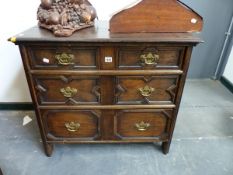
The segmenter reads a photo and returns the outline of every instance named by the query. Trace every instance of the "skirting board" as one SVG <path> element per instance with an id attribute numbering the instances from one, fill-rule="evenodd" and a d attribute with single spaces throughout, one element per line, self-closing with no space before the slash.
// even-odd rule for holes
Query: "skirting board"
<path id="1" fill-rule="evenodd" d="M 220 78 L 220 81 L 227 89 L 233 93 L 233 84 L 227 79 L 223 76 Z"/>
<path id="2" fill-rule="evenodd" d="M 29 102 L 27 103 L 15 102 L 17 103 L 13 102 L 9 103 L 6 102 L 2 103 L 0 101 L 0 110 L 34 110 L 34 108 L 33 104 Z"/>

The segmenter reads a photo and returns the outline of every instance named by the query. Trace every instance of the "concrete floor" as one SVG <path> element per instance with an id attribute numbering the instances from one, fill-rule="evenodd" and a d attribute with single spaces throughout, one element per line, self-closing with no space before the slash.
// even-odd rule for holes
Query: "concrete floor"
<path id="1" fill-rule="evenodd" d="M 43 151 L 33 111 L 0 111 L 0 166 L 5 175 L 105 175 L 233 175 L 233 95 L 218 82 L 210 80 L 189 80 L 186 85 L 181 107 L 178 118 L 173 141 L 171 147 L 170 153 L 166 156 L 162 154 L 158 144 L 135 144 L 79 145 L 56 145 L 55 150 L 51 158 L 46 157 Z M 25 126 L 22 125 L 23 119 L 27 115 L 33 118 L 32 122 Z"/>

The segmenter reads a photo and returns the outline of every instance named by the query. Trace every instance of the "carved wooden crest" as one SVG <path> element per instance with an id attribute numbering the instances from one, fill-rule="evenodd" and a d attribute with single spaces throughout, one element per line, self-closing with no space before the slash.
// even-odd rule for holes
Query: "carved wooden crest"
<path id="1" fill-rule="evenodd" d="M 96 11 L 95 9 L 88 0 L 41 0 L 41 3 L 38 9 L 37 16 L 37 17 L 39 21 L 39 26 L 50 30 L 53 31 L 54 35 L 57 36 L 68 36 L 72 35 L 75 31 L 88 27 L 94 26 L 94 22 L 93 22 L 96 17 Z"/>
<path id="2" fill-rule="evenodd" d="M 198 32 L 202 30 L 203 22 L 202 17 L 195 12 L 187 6 L 178 0 L 143 0 L 131 8 L 121 11 L 113 16 L 110 21 L 110 33 L 128 33 L 149 32 Z"/>

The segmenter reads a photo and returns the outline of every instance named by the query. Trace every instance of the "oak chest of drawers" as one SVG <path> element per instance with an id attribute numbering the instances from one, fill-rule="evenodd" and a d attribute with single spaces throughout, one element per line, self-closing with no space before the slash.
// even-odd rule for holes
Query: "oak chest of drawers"
<path id="1" fill-rule="evenodd" d="M 46 154 L 51 157 L 54 144 L 61 143 L 118 143 L 141 142 L 162 142 L 162 149 L 165 154 L 169 151 L 183 89 L 191 56 L 192 48 L 202 40 L 192 34 L 186 33 L 122 34 L 110 34 L 105 23 L 98 23 L 95 27 L 83 30 L 76 33 L 72 36 L 67 38 L 59 38 L 55 37 L 48 31 L 35 27 L 19 35 L 12 39 L 19 45 L 20 50 L 32 98 L 34 104 L 39 127 Z"/>

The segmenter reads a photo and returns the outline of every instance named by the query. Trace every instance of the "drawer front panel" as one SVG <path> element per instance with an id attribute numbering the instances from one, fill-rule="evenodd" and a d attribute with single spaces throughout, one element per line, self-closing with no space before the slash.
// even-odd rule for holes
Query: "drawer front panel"
<path id="1" fill-rule="evenodd" d="M 178 82 L 179 80 L 179 76 L 172 76 L 118 76 L 116 79 L 116 91 L 115 89 L 116 103 L 119 104 L 154 104 L 159 103 L 163 104 L 170 103 L 168 104 L 174 103 L 176 95 Z"/>
<path id="2" fill-rule="evenodd" d="M 181 69 L 182 61 L 182 60 L 184 56 L 185 47 L 169 47 L 157 46 L 153 46 L 151 47 L 122 47 L 118 49 L 118 69 Z"/>
<path id="3" fill-rule="evenodd" d="M 98 138 L 100 134 L 99 130 L 100 121 L 99 123 L 101 113 L 100 111 L 84 110 L 50 110 L 48 111 L 43 111 L 43 119 L 45 126 L 45 130 L 47 134 L 48 139 L 52 140 L 65 139 L 73 139 L 84 138 L 93 140 L 94 139 Z"/>
<path id="4" fill-rule="evenodd" d="M 172 114 L 172 110 L 122 110 L 124 111 L 119 111 L 115 117 L 115 127 L 114 129 L 117 136 L 123 139 L 141 139 L 156 138 L 161 139 L 166 138 Z"/>
<path id="5" fill-rule="evenodd" d="M 100 94 L 99 81 L 99 77 L 87 77 L 67 76 L 35 76 L 34 79 L 35 83 L 35 87 L 38 100 L 41 105 L 63 105 L 68 104 L 66 105 L 85 104 L 99 104 L 100 102 Z"/>
<path id="6" fill-rule="evenodd" d="M 67 48 L 57 47 L 52 47 L 46 46 L 48 47 L 39 46 L 41 47 L 31 47 L 29 48 L 30 60 L 30 65 L 32 69 L 98 69 L 98 50 L 97 48 L 87 47 L 71 47 Z"/>

